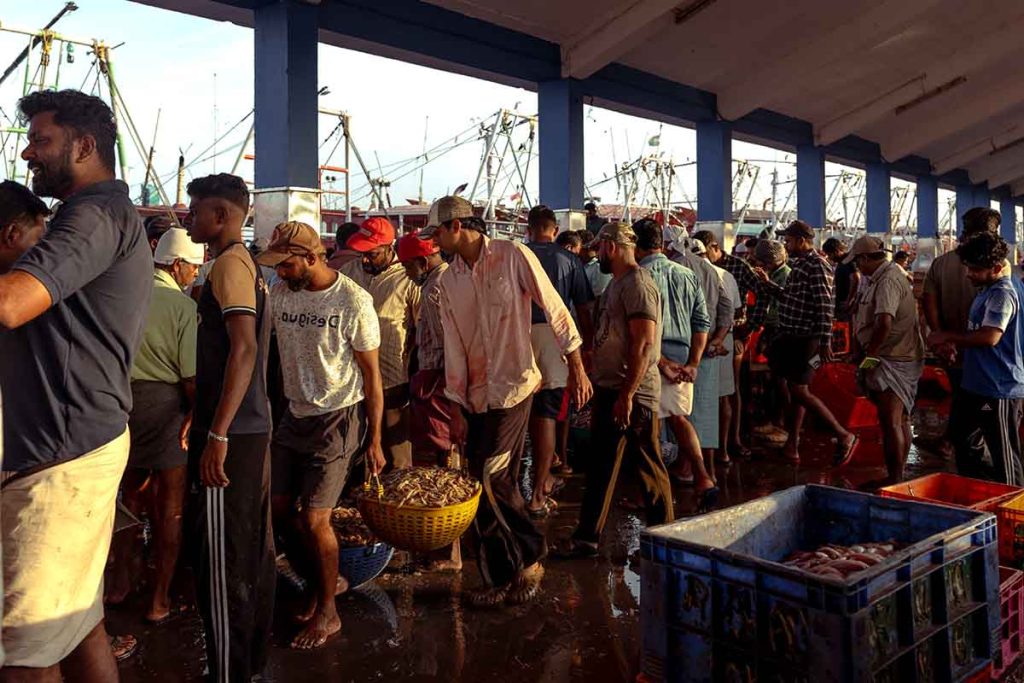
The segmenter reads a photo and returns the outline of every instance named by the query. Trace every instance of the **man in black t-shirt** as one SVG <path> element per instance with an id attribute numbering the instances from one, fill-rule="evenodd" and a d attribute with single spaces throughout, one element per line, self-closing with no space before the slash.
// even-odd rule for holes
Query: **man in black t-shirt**
<path id="1" fill-rule="evenodd" d="M 275 592 L 275 557 L 270 518 L 270 412 L 266 389 L 266 358 L 270 329 L 267 287 L 259 268 L 241 240 L 241 231 L 249 206 L 249 192 L 243 179 L 225 173 L 192 180 L 187 189 L 191 200 L 186 226 L 194 242 L 207 244 L 216 258 L 200 295 L 198 309 L 200 321 L 197 334 L 196 402 L 189 442 L 189 473 L 198 598 L 207 633 L 206 644 L 210 669 L 215 681 L 245 681 L 262 672 L 267 658 Z"/>
<path id="2" fill-rule="evenodd" d="M 74 90 L 35 92 L 18 102 L 22 115 L 29 121 L 28 144 L 22 154 L 33 174 L 33 191 L 62 201 L 45 234 L 0 279 L 0 389 L 5 395 L 2 533 L 5 604 L 3 635 L 7 677 L 29 680 L 60 679 L 62 665 L 83 681 L 116 681 L 117 670 L 103 622 L 102 578 L 112 533 L 117 489 L 128 458 L 128 412 L 131 408 L 130 371 L 141 337 L 151 289 L 152 262 L 142 225 L 128 195 L 128 187 L 114 177 L 116 126 L 112 112 L 101 100 Z"/>
<path id="3" fill-rule="evenodd" d="M 860 276 L 855 266 L 851 263 L 843 263 L 848 251 L 846 244 L 842 240 L 833 237 L 828 239 L 823 243 L 822 250 L 834 270 L 834 283 L 835 313 L 837 321 L 849 321 L 853 312 L 853 304 L 860 281 Z"/>

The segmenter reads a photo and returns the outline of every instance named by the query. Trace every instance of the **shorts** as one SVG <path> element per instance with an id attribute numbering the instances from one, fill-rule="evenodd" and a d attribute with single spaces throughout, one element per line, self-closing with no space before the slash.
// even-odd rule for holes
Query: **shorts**
<path id="1" fill-rule="evenodd" d="M 103 576 L 111 540 L 118 488 L 127 463 L 130 439 L 127 428 L 119 437 L 80 457 L 24 475 L 4 473 L 5 480 L 1 491 L 4 604 L 2 637 L 7 665 L 40 668 L 52 666 L 65 659 L 103 619 Z"/>
<path id="2" fill-rule="evenodd" d="M 568 367 L 564 356 L 550 325 L 546 323 L 538 323 L 531 326 L 531 340 L 535 361 L 542 375 L 542 389 L 555 389 L 567 387 L 568 382 Z"/>
<path id="3" fill-rule="evenodd" d="M 735 343 L 733 334 L 731 331 L 726 337 L 724 341 L 724 347 L 727 351 L 727 355 L 720 357 L 719 370 L 719 395 L 723 397 L 732 395 L 736 392 L 734 363 L 735 355 Z"/>
<path id="4" fill-rule="evenodd" d="M 692 413 L 694 384 L 690 382 L 675 383 L 661 375 L 661 390 L 658 417 L 663 418 L 678 416 L 688 416 Z"/>
<path id="5" fill-rule="evenodd" d="M 271 446 L 271 495 L 291 498 L 304 508 L 328 509 L 336 506 L 349 475 L 354 457 L 363 445 L 366 437 L 366 424 L 362 402 L 326 414 L 307 417 L 297 417 L 287 410 L 273 435 Z"/>
<path id="6" fill-rule="evenodd" d="M 809 385 L 817 368 L 811 366 L 811 360 L 818 356 L 819 340 L 814 337 L 799 337 L 787 335 L 781 335 L 771 342 L 768 352 L 769 370 L 778 378 L 782 378 L 794 385 Z"/>
<path id="7" fill-rule="evenodd" d="M 562 416 L 565 397 L 565 388 L 543 388 L 536 392 L 533 398 L 532 411 L 531 416 L 546 419 L 557 420 Z"/>
<path id="8" fill-rule="evenodd" d="M 128 467 L 149 470 L 166 470 L 186 466 L 187 452 L 181 448 L 179 435 L 181 425 L 186 414 L 184 393 L 180 385 L 161 382 L 136 380 L 131 383 L 133 406 L 129 418 L 131 441 Z"/>

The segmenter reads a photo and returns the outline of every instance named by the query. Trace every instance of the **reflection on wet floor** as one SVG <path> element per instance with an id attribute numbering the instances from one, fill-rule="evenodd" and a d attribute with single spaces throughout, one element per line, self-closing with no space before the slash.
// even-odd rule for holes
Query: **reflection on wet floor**
<path id="1" fill-rule="evenodd" d="M 640 649 L 638 553 L 642 514 L 621 505 L 615 508 L 603 541 L 601 559 L 566 562 L 548 561 L 543 593 L 534 604 L 500 611 L 480 611 L 462 606 L 460 594 L 480 584 L 471 560 L 461 574 L 427 574 L 391 569 L 370 584 L 338 599 L 343 632 L 316 651 L 294 651 L 286 648 L 295 628 L 280 614 L 267 680 L 297 683 L 335 681 L 531 681 L 635 681 Z M 801 448 L 805 459 L 798 468 L 784 463 L 778 453 L 756 449 L 754 458 L 718 469 L 723 506 L 744 502 L 796 484 L 816 483 L 853 487 L 884 476 L 884 468 L 853 466 L 836 473 L 827 468 L 834 446 L 826 436 L 809 435 Z M 108 610 L 108 628 L 113 633 L 133 633 L 140 641 L 139 654 L 121 666 L 123 681 L 199 681 L 204 669 L 201 628 L 195 615 L 156 628 L 142 623 L 142 599 L 134 595 L 126 607 Z M 576 475 L 559 497 L 559 508 L 546 522 L 549 541 L 560 541 L 571 535 L 579 510 L 583 477 Z M 926 408 L 914 413 L 915 442 L 922 444 L 936 443 L 946 425 L 942 409 Z M 951 460 L 928 448 L 914 446 L 907 477 L 951 469 Z M 677 515 L 691 514 L 697 504 L 691 488 L 675 486 Z M 288 586 L 281 583 L 279 606 L 288 605 Z M 624 502 L 633 496 L 629 482 L 619 488 Z"/>

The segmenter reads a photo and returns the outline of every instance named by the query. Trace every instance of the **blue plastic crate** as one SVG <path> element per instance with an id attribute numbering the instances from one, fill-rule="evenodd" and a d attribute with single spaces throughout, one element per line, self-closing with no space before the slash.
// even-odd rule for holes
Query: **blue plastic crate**
<path id="1" fill-rule="evenodd" d="M 999 642 L 989 635 L 999 627 L 997 550 L 994 518 L 986 513 L 810 485 L 796 487 L 750 503 L 700 517 L 648 529 L 641 538 L 641 602 L 644 673 L 656 680 L 703 680 L 711 671 L 735 676 L 732 653 L 740 652 L 760 676 L 773 680 L 797 680 L 813 672 L 812 680 L 861 681 L 886 672 L 909 670 L 920 644 L 949 636 L 949 626 L 967 614 L 990 625 L 971 629 L 977 645 L 988 658 Z M 904 546 L 887 560 L 844 581 L 821 578 L 778 562 L 796 550 L 815 548 L 827 543 L 851 544 L 890 540 Z M 939 665 L 949 672 L 953 662 L 947 651 Z M 978 663 L 972 660 L 962 664 L 966 671 Z"/>

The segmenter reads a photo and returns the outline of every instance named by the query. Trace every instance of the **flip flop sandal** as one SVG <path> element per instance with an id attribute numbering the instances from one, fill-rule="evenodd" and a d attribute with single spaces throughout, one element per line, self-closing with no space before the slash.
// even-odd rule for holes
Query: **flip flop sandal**
<path id="1" fill-rule="evenodd" d="M 521 605 L 531 601 L 536 597 L 539 592 L 544 575 L 544 569 L 542 565 L 533 575 L 527 578 L 521 578 L 516 580 L 513 584 L 512 590 L 508 592 L 505 600 L 507 604 L 516 605 Z"/>
<path id="2" fill-rule="evenodd" d="M 684 477 L 677 474 L 673 472 L 669 471 L 669 475 L 672 482 L 677 484 L 686 485 L 692 485 L 695 480 L 693 476 L 688 477 Z"/>
<path id="3" fill-rule="evenodd" d="M 551 513 L 552 510 L 547 501 L 538 508 L 534 508 L 527 506 L 526 510 L 530 518 L 536 520 L 546 519 Z"/>
<path id="4" fill-rule="evenodd" d="M 109 640 L 112 653 L 118 662 L 123 661 L 133 656 L 138 648 L 138 641 L 133 635 L 125 635 L 121 636 L 110 636 Z"/>
<path id="5" fill-rule="evenodd" d="M 839 442 L 837 442 L 833 462 L 833 467 L 841 467 L 849 463 L 855 453 L 860 441 L 859 437 L 855 435 L 846 448 Z"/>
<path id="6" fill-rule="evenodd" d="M 562 560 L 591 559 L 599 557 L 599 550 L 598 545 L 575 540 L 571 540 L 569 545 L 553 549 L 550 554 L 552 558 Z"/>
<path id="7" fill-rule="evenodd" d="M 550 489 L 546 495 L 549 496 L 555 495 L 565 488 L 566 484 L 565 480 L 561 478 L 556 478 Z"/>
<path id="8" fill-rule="evenodd" d="M 176 619 L 185 614 L 189 613 L 191 610 L 189 606 L 180 604 L 171 607 L 167 615 L 158 619 L 151 619 L 147 617 L 142 618 L 148 625 L 159 626 L 168 622 Z"/>
<path id="9" fill-rule="evenodd" d="M 697 514 L 704 514 L 714 509 L 717 505 L 720 493 L 720 489 L 716 486 L 701 492 L 697 508 Z"/>
<path id="10" fill-rule="evenodd" d="M 486 589 L 467 594 L 466 601 L 472 606 L 478 608 L 494 608 L 504 604 L 508 595 L 511 585 Z"/>
<path id="11" fill-rule="evenodd" d="M 748 448 L 739 444 L 735 444 L 728 449 L 735 454 L 737 458 L 744 459 L 749 459 L 752 455 L 752 451 Z"/>

